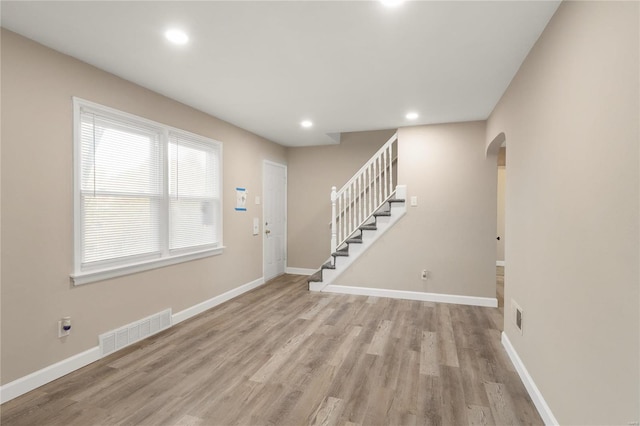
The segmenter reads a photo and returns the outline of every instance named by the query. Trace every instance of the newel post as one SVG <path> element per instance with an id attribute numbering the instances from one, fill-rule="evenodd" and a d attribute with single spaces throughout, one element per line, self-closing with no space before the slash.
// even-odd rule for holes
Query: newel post
<path id="1" fill-rule="evenodd" d="M 331 253 L 334 253 L 337 249 L 337 235 L 336 214 L 336 210 L 337 190 L 335 186 L 333 186 L 331 192 L 331 216 L 332 214 L 331 223 Z"/>

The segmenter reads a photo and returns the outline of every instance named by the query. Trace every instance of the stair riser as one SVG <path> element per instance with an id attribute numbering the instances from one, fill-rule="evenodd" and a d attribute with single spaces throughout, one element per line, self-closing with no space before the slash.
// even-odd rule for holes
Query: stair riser
<path id="1" fill-rule="evenodd" d="M 403 203 L 393 203 L 390 210 L 392 214 L 392 217 L 397 215 L 398 213 L 402 213 L 406 212 L 406 205 Z"/>
<path id="2" fill-rule="evenodd" d="M 349 253 L 350 257 L 356 254 L 357 254 L 361 253 L 364 249 L 363 244 L 350 244 L 349 247 Z"/>
<path id="3" fill-rule="evenodd" d="M 309 282 L 309 290 L 318 292 L 322 290 L 326 285 L 324 282 Z"/>
<path id="4" fill-rule="evenodd" d="M 341 267 L 342 266 L 348 265 L 349 263 L 350 262 L 348 257 L 337 257 L 334 264 L 336 268 L 335 270 Z"/>
<path id="5" fill-rule="evenodd" d="M 391 222 L 392 218 L 391 216 L 381 216 L 377 218 L 376 223 L 376 224 L 378 228 L 383 225 L 388 224 Z"/>
<path id="6" fill-rule="evenodd" d="M 327 284 L 325 283 L 332 282 L 339 275 L 343 272 L 337 270 L 324 270 L 323 273 L 323 282 L 319 283 L 322 287 Z"/>

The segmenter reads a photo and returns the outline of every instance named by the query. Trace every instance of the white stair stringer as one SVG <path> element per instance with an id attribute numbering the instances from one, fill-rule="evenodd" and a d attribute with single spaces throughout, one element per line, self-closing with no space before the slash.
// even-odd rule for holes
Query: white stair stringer
<path id="1" fill-rule="evenodd" d="M 387 231 L 393 227 L 397 221 L 401 219 L 406 213 L 406 202 L 401 203 L 392 203 L 390 207 L 391 216 L 378 216 L 376 219 L 376 230 L 362 230 L 362 244 L 349 244 L 348 256 L 335 256 L 335 262 L 332 255 L 326 262 L 332 262 L 336 269 L 322 269 L 322 282 L 309 282 L 309 291 L 322 292 L 327 286 L 331 284 L 341 275 L 365 252 Z"/>

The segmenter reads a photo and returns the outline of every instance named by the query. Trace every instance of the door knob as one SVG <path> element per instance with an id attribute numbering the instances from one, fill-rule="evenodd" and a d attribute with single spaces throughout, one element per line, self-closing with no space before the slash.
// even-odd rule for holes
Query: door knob
<path id="1" fill-rule="evenodd" d="M 271 231 L 267 229 L 265 230 L 265 234 L 268 234 L 266 235 L 270 234 Z"/>

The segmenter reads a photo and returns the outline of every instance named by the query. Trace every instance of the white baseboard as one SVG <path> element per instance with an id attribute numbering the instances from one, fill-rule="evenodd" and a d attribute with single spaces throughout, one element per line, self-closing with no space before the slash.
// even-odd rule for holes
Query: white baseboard
<path id="1" fill-rule="evenodd" d="M 525 386 L 545 425 L 559 425 L 559 424 L 535 383 L 512 345 L 505 332 L 503 330 L 501 341 L 508 355 Z"/>
<path id="2" fill-rule="evenodd" d="M 244 293 L 256 288 L 265 283 L 264 276 L 253 281 L 238 287 L 200 303 L 177 313 L 172 315 L 172 326 L 201 313 L 209 309 L 225 302 Z"/>
<path id="3" fill-rule="evenodd" d="M 39 387 L 94 362 L 101 358 L 99 345 L 95 347 L 70 357 L 20 378 L 6 384 L 0 387 L 0 404 L 4 403 Z M 265 283 L 264 278 L 260 278 L 231 290 L 172 315 L 172 326 L 233 298 L 251 290 Z"/>
<path id="4" fill-rule="evenodd" d="M 329 284 L 320 291 L 327 292 L 370 296 L 383 297 L 401 299 L 425 301 L 487 307 L 498 307 L 497 298 L 478 297 L 455 295 L 397 290 L 370 288 Z"/>
<path id="5" fill-rule="evenodd" d="M 502 266 L 504 267 L 505 266 L 505 262 L 503 259 L 502 261 L 498 260 L 496 262 L 496 266 Z"/>
<path id="6" fill-rule="evenodd" d="M 292 267 L 286 267 L 285 269 L 285 273 L 289 274 L 304 275 L 308 275 L 306 276 L 313 275 L 316 271 L 317 273 L 317 269 L 300 268 Z"/>
<path id="7" fill-rule="evenodd" d="M 4 403 L 17 397 L 74 371 L 100 359 L 100 348 L 97 346 L 34 372 L 28 375 L 8 383 L 0 387 L 0 403 Z"/>

